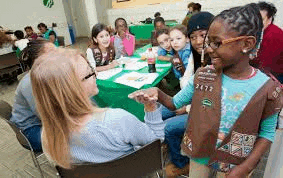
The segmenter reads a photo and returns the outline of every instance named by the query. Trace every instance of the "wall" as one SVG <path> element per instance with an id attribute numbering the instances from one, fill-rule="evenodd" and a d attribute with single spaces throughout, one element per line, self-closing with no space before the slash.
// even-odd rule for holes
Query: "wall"
<path id="1" fill-rule="evenodd" d="M 63 1 L 65 12 L 69 26 L 71 24 L 75 30 L 75 36 L 78 37 L 86 37 L 90 33 L 89 26 L 89 21 L 86 14 L 86 5 L 84 1 L 82 0 L 63 0 Z"/>
<path id="2" fill-rule="evenodd" d="M 38 23 L 43 22 L 49 27 L 51 26 L 52 22 L 57 23 L 57 27 L 54 29 L 59 36 L 65 36 L 65 45 L 70 45 L 70 37 L 68 29 L 67 22 L 62 2 L 62 0 L 55 0 L 53 8 L 48 8 L 44 6 L 42 0 L 31 0 L 27 1 L 17 0 L 10 0 L 8 1 L 1 1 L 0 12 L 0 26 L 2 26 L 12 30 L 24 30 L 24 27 L 29 25 L 33 27 L 35 31 L 38 31 L 37 27 Z"/>
<path id="3" fill-rule="evenodd" d="M 104 23 L 108 23 L 108 21 L 107 10 L 112 8 L 112 1 L 110 0 L 95 0 L 96 9 L 97 15 L 98 20 L 99 18 L 99 22 Z"/>
<path id="4" fill-rule="evenodd" d="M 175 19 L 180 22 L 182 21 L 185 16 L 187 12 L 187 4 L 193 0 L 181 0 L 183 1 L 178 1 L 174 3 L 165 3 L 154 5 L 148 5 L 140 6 L 129 8 L 123 9 L 125 8 L 109 9 L 107 10 L 108 20 L 108 24 L 114 26 L 114 22 L 116 18 L 121 17 L 125 18 L 128 23 L 134 22 L 135 23 L 144 20 L 148 17 L 154 18 L 154 12 L 160 12 L 162 17 L 168 20 L 171 19 Z M 228 8 L 236 6 L 242 5 L 253 2 L 257 3 L 260 0 L 236 0 L 238 1 L 232 0 L 201 0 L 194 2 L 199 2 L 202 6 L 202 11 L 208 11 L 215 15 Z M 277 14 L 274 23 L 282 28 L 283 28 L 283 10 L 279 10 L 283 8 L 283 0 L 267 0 L 267 2 L 272 2 L 277 8 Z"/>
<path id="5" fill-rule="evenodd" d="M 112 8 L 123 8 L 134 7 L 147 5 L 151 4 L 152 5 L 166 3 L 181 1 L 182 0 L 133 0 L 122 2 L 118 2 L 117 4 L 117 0 L 112 0 Z"/>

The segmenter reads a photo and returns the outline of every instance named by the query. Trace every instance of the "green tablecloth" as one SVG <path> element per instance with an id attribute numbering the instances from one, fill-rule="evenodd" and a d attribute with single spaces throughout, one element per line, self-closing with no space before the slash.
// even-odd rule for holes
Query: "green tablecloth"
<path id="1" fill-rule="evenodd" d="M 114 82 L 115 79 L 121 76 L 126 73 L 132 72 L 133 71 L 123 70 L 123 71 L 116 75 L 106 80 L 97 80 L 97 85 L 99 89 L 99 93 L 98 95 L 93 97 L 98 105 L 98 106 L 103 107 L 118 108 L 122 108 L 133 114 L 139 119 L 142 121 L 144 120 L 144 109 L 143 105 L 138 103 L 135 101 L 128 98 L 128 94 L 129 94 L 139 89 L 128 86 L 120 84 Z M 164 76 L 166 76 L 171 68 L 171 66 L 169 67 L 159 67 L 163 70 L 157 73 L 159 74 L 159 75 L 155 81 L 150 85 L 144 85 L 141 89 L 149 88 L 155 86 L 162 80 Z M 133 57 L 140 57 L 139 53 L 141 53 L 151 46 L 152 45 L 147 45 L 143 47 L 138 49 L 137 49 Z M 143 73 L 148 73 L 148 67 L 145 67 L 141 69 L 136 72 Z M 157 61 L 157 64 L 165 64 L 169 62 L 163 61 Z"/>
<path id="2" fill-rule="evenodd" d="M 133 34 L 135 35 L 136 40 L 141 40 L 150 39 L 151 37 L 151 33 L 154 29 L 154 24 L 143 24 L 141 25 L 133 25 L 129 26 L 129 31 Z M 176 26 L 177 24 L 177 22 L 175 21 L 166 21 L 166 26 L 173 27 L 171 26 Z"/>

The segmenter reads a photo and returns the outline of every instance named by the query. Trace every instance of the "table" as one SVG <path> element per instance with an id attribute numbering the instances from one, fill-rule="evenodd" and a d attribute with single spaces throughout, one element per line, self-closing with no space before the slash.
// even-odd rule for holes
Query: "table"
<path id="1" fill-rule="evenodd" d="M 99 89 L 99 94 L 93 97 L 98 105 L 100 107 L 121 108 L 131 113 L 136 116 L 139 120 L 143 121 L 144 119 L 144 109 L 143 105 L 133 100 L 128 98 L 128 95 L 138 89 L 128 86 L 120 84 L 114 82 L 115 79 L 121 76 L 126 73 L 133 72 L 128 70 L 123 70 L 123 71 L 110 78 L 106 80 L 97 80 L 97 85 Z M 139 89 L 144 89 L 156 86 L 169 72 L 172 66 L 172 65 L 168 67 L 162 67 L 163 71 L 157 72 L 159 75 L 155 81 L 151 84 L 149 85 L 145 85 Z M 151 45 L 147 45 L 143 47 L 138 49 L 137 49 L 133 56 L 134 58 L 140 57 L 139 53 L 145 52 L 147 48 L 151 47 Z M 144 73 L 148 73 L 148 67 L 145 67 L 135 72 Z M 166 64 L 170 62 L 164 61 L 159 61 L 157 60 L 156 64 Z"/>
<path id="2" fill-rule="evenodd" d="M 129 27 L 129 31 L 133 34 L 135 35 L 135 39 L 137 40 L 141 40 L 150 39 L 151 37 L 151 33 L 154 29 L 154 25 L 153 23 L 151 24 L 134 25 L 130 25 Z M 172 27 L 177 25 L 177 22 L 173 20 L 167 20 L 169 21 L 165 21 L 166 26 Z"/>

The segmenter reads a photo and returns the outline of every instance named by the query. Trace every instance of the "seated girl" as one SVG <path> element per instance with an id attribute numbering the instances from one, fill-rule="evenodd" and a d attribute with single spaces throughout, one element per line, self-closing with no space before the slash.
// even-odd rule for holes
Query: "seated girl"
<path id="1" fill-rule="evenodd" d="M 172 47 L 175 51 L 175 55 L 173 57 L 171 61 L 173 64 L 173 72 L 176 78 L 183 81 L 183 77 L 186 70 L 189 70 L 185 73 L 188 73 L 187 77 L 189 77 L 193 74 L 194 70 L 194 62 L 191 53 L 192 53 L 191 48 L 187 34 L 187 28 L 181 24 L 170 29 L 169 36 L 170 34 L 170 42 Z M 181 82 L 179 87 L 183 88 L 184 87 Z"/>
<path id="2" fill-rule="evenodd" d="M 25 38 L 31 40 L 36 40 L 38 37 L 39 36 L 35 33 L 34 32 L 33 28 L 30 26 L 26 26 L 24 29 L 26 33 L 26 34 Z"/>
<path id="3" fill-rule="evenodd" d="M 111 42 L 114 46 L 115 49 L 116 59 L 120 58 L 122 56 L 132 56 L 134 52 L 135 48 L 135 37 L 128 32 L 128 28 L 126 20 L 123 18 L 117 18 L 115 21 L 115 25 L 116 35 L 112 36 L 111 38 Z"/>
<path id="4" fill-rule="evenodd" d="M 174 54 L 173 48 L 171 46 L 170 42 L 169 29 L 167 28 L 162 28 L 156 32 L 156 36 L 158 44 L 159 44 L 158 52 L 158 60 L 167 61 L 171 61 L 171 59 Z"/>
<path id="5" fill-rule="evenodd" d="M 110 69 L 115 67 L 119 64 L 115 61 L 114 62 L 115 56 L 115 51 L 112 45 L 110 45 L 110 33 L 106 25 L 99 23 L 95 25 L 94 25 L 92 29 L 91 42 L 88 49 L 87 48 L 86 55 L 88 60 L 93 68 L 97 71 L 102 71 Z"/>
<path id="6" fill-rule="evenodd" d="M 56 52 L 49 53 L 37 59 L 31 71 L 31 78 L 33 91 L 36 103 L 36 107 L 43 123 L 42 139 L 43 149 L 46 154 L 58 165 L 65 168 L 70 168 L 72 163 L 89 162 L 93 162 L 97 163 L 110 161 L 126 154 L 133 152 L 135 147 L 144 145 L 156 139 L 164 139 L 164 124 L 161 117 L 161 106 L 154 101 L 147 98 L 139 102 L 143 103 L 145 108 L 145 123 L 141 122 L 133 115 L 122 109 L 99 108 L 91 103 L 90 97 L 99 93 L 96 83 L 96 73 L 86 60 L 78 53 L 69 49 L 56 49 Z"/>
<path id="7" fill-rule="evenodd" d="M 27 44 L 29 41 L 28 39 L 24 39 L 24 35 L 23 31 L 19 30 L 17 30 L 14 32 L 14 36 L 15 35 L 17 39 L 14 44 L 21 52 L 27 45 Z"/>

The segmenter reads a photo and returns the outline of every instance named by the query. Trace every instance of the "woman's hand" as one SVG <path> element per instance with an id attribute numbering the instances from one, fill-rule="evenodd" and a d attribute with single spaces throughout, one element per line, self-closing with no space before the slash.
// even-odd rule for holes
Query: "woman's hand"
<path id="1" fill-rule="evenodd" d="M 143 90 L 139 90 L 128 95 L 129 98 L 132 99 L 133 99 L 140 103 L 144 104 L 145 110 L 145 111 L 150 112 L 156 110 L 158 97 L 158 88 L 154 87 L 155 88 L 151 88 Z"/>

